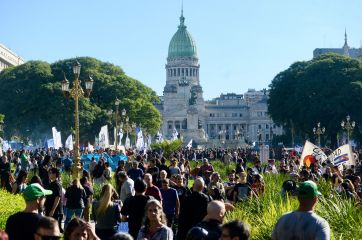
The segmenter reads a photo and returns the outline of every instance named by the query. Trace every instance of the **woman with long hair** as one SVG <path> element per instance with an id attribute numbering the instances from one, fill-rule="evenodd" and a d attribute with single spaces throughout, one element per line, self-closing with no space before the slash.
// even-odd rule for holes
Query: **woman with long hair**
<path id="1" fill-rule="evenodd" d="M 18 175 L 16 179 L 16 181 L 12 186 L 12 193 L 15 194 L 22 193 L 25 189 L 27 186 L 27 181 L 28 173 L 24 170 L 20 170 Z"/>
<path id="2" fill-rule="evenodd" d="M 66 217 L 64 225 L 66 227 L 68 223 L 74 215 L 77 217 L 82 217 L 82 214 L 85 206 L 84 199 L 86 199 L 86 194 L 84 189 L 81 185 L 79 179 L 75 179 L 74 181 L 73 179 L 72 185 L 66 189 L 65 197 L 66 199 Z"/>
<path id="3" fill-rule="evenodd" d="M 140 230 L 138 235 L 137 240 L 173 240 L 173 233 L 171 228 L 167 227 L 167 220 L 163 210 L 162 204 L 157 200 L 153 199 L 148 201 L 145 208 L 145 217 L 144 226 Z"/>
<path id="4" fill-rule="evenodd" d="M 111 184 L 105 184 L 102 189 L 99 201 L 95 201 L 92 208 L 94 220 L 96 223 L 95 227 L 96 233 L 102 240 L 104 239 L 106 240 L 111 238 L 117 231 L 117 221 L 121 222 L 121 207 L 122 203 L 113 201 L 118 196 L 115 190 Z"/>

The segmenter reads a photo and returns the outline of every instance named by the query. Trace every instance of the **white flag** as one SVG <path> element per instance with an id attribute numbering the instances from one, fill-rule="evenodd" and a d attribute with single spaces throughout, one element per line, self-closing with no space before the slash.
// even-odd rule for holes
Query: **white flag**
<path id="1" fill-rule="evenodd" d="M 306 141 L 304 146 L 302 154 L 300 160 L 300 166 L 301 168 L 304 164 L 305 165 L 309 167 L 315 160 L 318 160 L 320 164 L 321 163 L 328 159 L 327 158 L 327 157 L 323 151 L 317 146 L 308 141 Z"/>
<path id="2" fill-rule="evenodd" d="M 186 147 L 189 149 L 193 146 L 192 145 L 193 140 L 191 139 L 189 143 L 188 143 Z"/>
<path id="3" fill-rule="evenodd" d="M 99 147 L 102 148 L 108 148 L 109 146 L 109 140 L 108 127 L 109 126 L 105 125 L 104 126 L 103 125 L 99 134 Z"/>
<path id="4" fill-rule="evenodd" d="M 126 149 L 130 148 L 130 140 L 128 136 L 128 134 L 127 132 L 125 143 L 125 147 Z"/>
<path id="5" fill-rule="evenodd" d="M 55 148 L 58 149 L 62 147 L 63 145 L 62 146 L 61 136 L 61 132 L 57 132 L 57 138 L 56 142 L 57 144 Z"/>
<path id="6" fill-rule="evenodd" d="M 94 150 L 94 146 L 89 143 L 91 142 L 88 142 L 88 151 L 93 152 Z"/>
<path id="7" fill-rule="evenodd" d="M 355 165 L 355 161 L 351 146 L 350 147 L 349 143 L 338 148 L 329 155 L 328 158 L 334 166 L 338 166 L 342 164 L 351 165 Z"/>
<path id="8" fill-rule="evenodd" d="M 163 139 L 162 134 L 159 130 L 156 135 L 156 143 L 162 142 Z"/>
<path id="9" fill-rule="evenodd" d="M 58 145 L 57 142 L 57 138 L 58 140 L 57 135 L 58 135 L 57 132 L 58 134 L 56 127 L 52 127 L 52 132 L 53 142 L 53 146 L 56 150 Z"/>
<path id="10" fill-rule="evenodd" d="M 121 127 L 118 134 L 119 138 L 119 140 L 118 145 L 121 146 L 122 146 L 123 131 Z"/>
<path id="11" fill-rule="evenodd" d="M 70 149 L 68 150 L 73 150 L 73 141 L 72 134 L 70 134 L 66 140 L 65 144 L 65 148 Z"/>
<path id="12" fill-rule="evenodd" d="M 176 128 L 173 129 L 172 137 L 172 141 L 174 141 L 178 139 L 178 132 Z"/>
<path id="13" fill-rule="evenodd" d="M 144 141 L 143 134 L 141 129 L 139 129 L 137 133 L 137 137 L 136 146 L 137 150 L 142 150 L 144 146 Z"/>

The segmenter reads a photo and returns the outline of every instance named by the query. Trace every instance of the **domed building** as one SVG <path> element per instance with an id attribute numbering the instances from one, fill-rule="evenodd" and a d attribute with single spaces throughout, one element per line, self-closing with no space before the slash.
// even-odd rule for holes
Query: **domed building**
<path id="1" fill-rule="evenodd" d="M 197 53 L 197 49 L 195 41 L 187 29 L 183 12 L 181 12 L 180 23 L 176 32 L 171 39 L 169 44 L 166 68 L 166 82 L 161 99 L 161 104 L 155 104 L 163 117 L 162 132 L 164 138 L 171 139 L 176 129 L 179 137 L 183 139 L 184 143 L 188 143 L 191 139 L 196 143 L 201 145 L 232 144 L 239 145 L 246 142 L 270 143 L 274 135 L 282 134 L 282 129 L 274 125 L 267 113 L 267 100 L 268 94 L 266 90 L 258 91 L 250 88 L 247 93 L 243 94 L 227 93 L 209 101 L 204 101 L 202 87 L 200 83 L 199 74 L 200 65 Z"/>
<path id="2" fill-rule="evenodd" d="M 162 131 L 164 136 L 170 138 L 175 128 L 185 141 L 192 139 L 199 142 L 206 141 L 206 136 L 204 131 L 199 124 L 204 121 L 205 111 L 205 106 L 202 88 L 199 79 L 199 70 L 200 66 L 198 62 L 197 51 L 195 42 L 192 36 L 187 30 L 183 13 L 181 13 L 180 22 L 177 32 L 173 36 L 169 44 L 166 68 L 166 84 L 163 93 L 163 101 L 162 112 L 163 120 Z"/>

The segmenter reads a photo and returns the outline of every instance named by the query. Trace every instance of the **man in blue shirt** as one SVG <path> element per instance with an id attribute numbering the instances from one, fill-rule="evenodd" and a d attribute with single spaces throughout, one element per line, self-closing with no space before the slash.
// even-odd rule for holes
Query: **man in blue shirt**
<path id="1" fill-rule="evenodd" d="M 179 210 L 180 206 L 177 191 L 169 186 L 169 179 L 165 179 L 163 180 L 162 181 L 162 188 L 160 189 L 162 197 L 163 209 L 167 219 L 167 225 L 172 228 L 175 218 L 178 218 L 179 214 Z"/>

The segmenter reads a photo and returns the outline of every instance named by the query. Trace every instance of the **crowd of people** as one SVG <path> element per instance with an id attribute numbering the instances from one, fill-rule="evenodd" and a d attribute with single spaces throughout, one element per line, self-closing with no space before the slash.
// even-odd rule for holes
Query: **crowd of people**
<path id="1" fill-rule="evenodd" d="M 309 167 L 300 167 L 298 155 L 295 151 L 271 151 L 268 163 L 262 163 L 256 151 L 239 149 L 214 149 L 201 150 L 181 149 L 167 159 L 157 150 L 139 153 L 127 150 L 128 161 L 119 160 L 117 168 L 112 170 L 106 160 L 101 157 L 98 161 L 92 159 L 83 170 L 81 179 L 75 179 L 66 187 L 62 181 L 62 174 L 70 174 L 70 153 L 65 150 L 51 150 L 39 149 L 32 152 L 24 151 L 8 151 L 2 154 L 0 165 L 1 187 L 14 194 L 22 194 L 26 203 L 26 208 L 8 218 L 5 231 L 10 239 L 58 239 L 62 236 L 66 239 L 119 239 L 162 240 L 231 239 L 235 240 L 250 239 L 250 226 L 241 219 L 225 222 L 225 216 L 228 211 L 233 211 L 236 205 L 263 196 L 267 185 L 264 181 L 265 174 L 284 174 L 291 177 L 281 185 L 281 198 L 287 194 L 296 196 L 300 204 L 298 209 L 281 217 L 274 227 L 271 239 L 330 239 L 330 228 L 328 222 L 313 212 L 320 193 L 316 184 L 321 180 L 329 182 L 334 193 L 361 203 L 361 171 L 360 164 L 344 170 L 326 161 L 322 163 L 316 161 Z M 219 159 L 226 164 L 235 162 L 235 168 L 228 172 L 227 179 L 222 179 L 220 173 L 215 170 L 210 159 Z M 109 149 L 108 155 L 116 154 Z M 22 225 L 22 231 L 17 230 Z M 357 164 L 359 155 L 357 150 Z M 97 193 L 96 188 L 101 188 Z"/>

